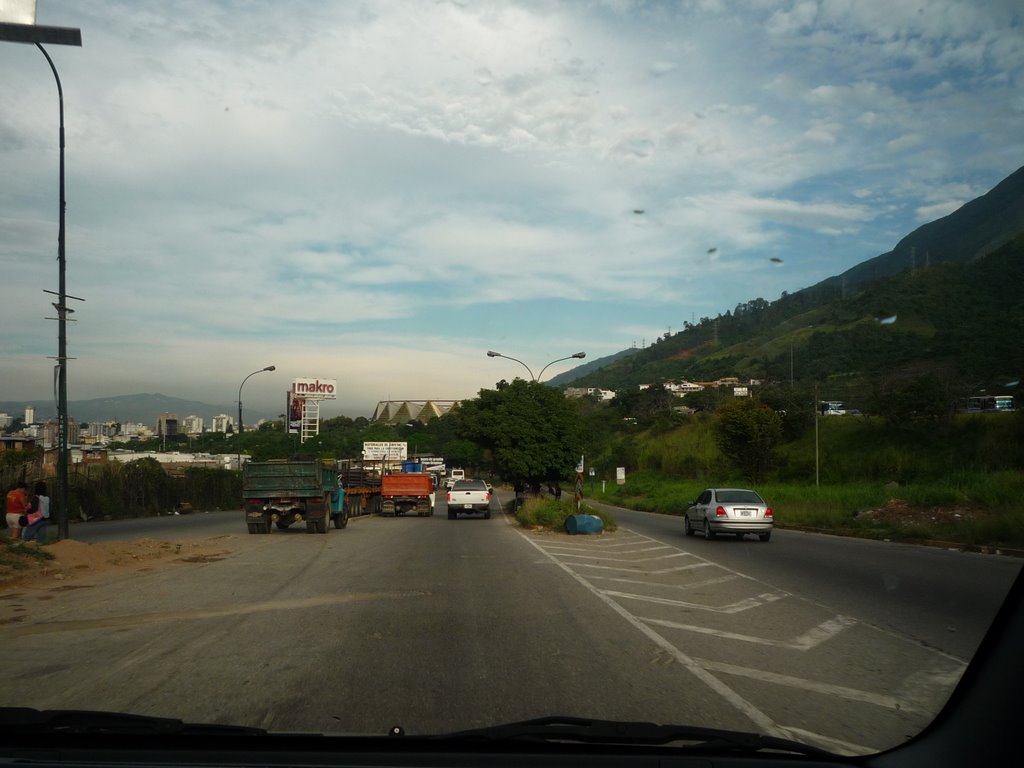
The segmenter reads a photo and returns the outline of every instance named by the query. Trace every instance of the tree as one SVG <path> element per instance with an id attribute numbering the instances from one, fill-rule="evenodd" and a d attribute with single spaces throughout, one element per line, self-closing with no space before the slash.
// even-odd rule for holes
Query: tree
<path id="1" fill-rule="evenodd" d="M 610 405 L 624 418 L 633 418 L 646 422 L 671 414 L 673 407 L 679 403 L 677 397 L 662 385 L 658 384 L 643 389 L 617 394 Z"/>
<path id="2" fill-rule="evenodd" d="M 753 481 L 759 481 L 764 478 L 773 461 L 774 451 L 782 437 L 782 417 L 767 406 L 748 399 L 737 399 L 720 407 L 715 424 L 716 438 L 719 449 L 737 468 Z"/>
<path id="3" fill-rule="evenodd" d="M 952 417 L 955 396 L 951 396 L 948 383 L 934 373 L 913 378 L 882 381 L 873 394 L 871 405 L 871 412 L 882 416 L 893 426 L 897 427 L 915 419 L 938 421 Z"/>
<path id="4" fill-rule="evenodd" d="M 682 397 L 683 404 L 695 410 L 711 412 L 715 412 L 731 395 L 726 392 L 723 388 L 717 387 L 707 387 L 698 391 L 688 393 Z"/>
<path id="5" fill-rule="evenodd" d="M 807 387 L 793 387 L 786 385 L 768 385 L 758 391 L 758 401 L 766 405 L 779 414 L 782 420 L 782 430 L 784 438 L 788 440 L 796 440 L 813 426 L 815 413 L 814 395 Z"/>
<path id="6" fill-rule="evenodd" d="M 582 424 L 577 407 L 556 390 L 539 383 L 517 379 L 501 390 L 481 390 L 477 399 L 463 402 L 456 426 L 457 435 L 479 445 L 497 472 L 506 479 L 523 481 L 535 485 L 551 480 L 566 478 L 578 461 L 583 447 Z"/>

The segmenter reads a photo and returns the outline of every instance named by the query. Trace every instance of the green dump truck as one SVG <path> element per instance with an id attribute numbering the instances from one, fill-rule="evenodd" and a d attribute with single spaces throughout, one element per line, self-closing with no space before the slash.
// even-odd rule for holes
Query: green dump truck
<path id="1" fill-rule="evenodd" d="M 347 525 L 348 513 L 344 500 L 345 493 L 338 480 L 338 472 L 335 462 L 327 460 L 249 462 L 243 466 L 243 508 L 249 534 L 270 533 L 272 524 L 282 530 L 304 521 L 307 533 L 327 533 L 329 517 L 339 530 Z"/>

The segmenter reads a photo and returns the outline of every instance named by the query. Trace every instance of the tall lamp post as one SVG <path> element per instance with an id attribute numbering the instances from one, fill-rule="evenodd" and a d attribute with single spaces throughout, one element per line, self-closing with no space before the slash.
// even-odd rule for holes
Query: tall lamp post
<path id="1" fill-rule="evenodd" d="M 10 18 L 0 20 L 0 40 L 35 45 L 45 57 L 56 80 L 59 105 L 59 190 L 58 267 L 59 275 L 57 301 L 54 306 L 57 312 L 58 329 L 57 380 L 58 442 L 56 507 L 54 511 L 60 539 L 68 538 L 68 501 L 69 497 L 68 462 L 67 356 L 66 341 L 66 328 L 67 316 L 71 311 L 67 306 L 67 298 L 81 299 L 66 294 L 65 221 L 65 161 L 64 111 L 62 85 L 56 68 L 42 43 L 81 46 L 81 32 L 78 28 L 43 26 L 35 24 L 35 4 L 10 6 L 6 10 L 14 15 Z"/>
<path id="2" fill-rule="evenodd" d="M 491 350 L 486 353 L 488 357 L 499 357 L 512 360 L 521 364 L 528 371 L 533 382 L 539 382 L 546 368 L 555 363 L 571 359 L 582 359 L 586 357 L 586 352 L 578 352 L 566 357 L 559 358 L 548 363 L 542 368 L 538 376 L 534 376 L 532 371 L 527 364 L 520 360 Z"/>
<path id="3" fill-rule="evenodd" d="M 237 442 L 237 459 L 239 472 L 241 469 L 241 436 L 244 430 L 243 424 L 242 405 L 242 401 L 241 396 L 242 392 L 242 388 L 247 380 L 252 376 L 262 372 L 271 372 L 276 370 L 276 366 L 270 365 L 248 374 L 242 381 L 239 388 L 238 399 L 238 430 L 236 438 Z"/>

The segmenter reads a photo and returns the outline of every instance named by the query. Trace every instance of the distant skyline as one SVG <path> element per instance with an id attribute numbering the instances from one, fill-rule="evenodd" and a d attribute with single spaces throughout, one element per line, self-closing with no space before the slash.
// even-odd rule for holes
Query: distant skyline
<path id="1" fill-rule="evenodd" d="M 486 357 L 488 348 L 522 360 L 534 370 L 582 349 L 590 362 L 758 297 L 774 300 L 891 249 L 901 237 L 984 193 L 1024 164 L 1024 12 L 1017 0 L 895 2 L 891 0 L 608 2 L 373 2 L 205 3 L 39 0 L 37 23 L 82 28 L 83 48 L 49 48 L 63 83 L 66 116 L 68 293 L 81 297 L 68 333 L 70 401 L 155 392 L 235 409 L 241 379 L 268 364 L 278 369 L 249 378 L 242 395 L 247 413 L 278 414 L 293 377 L 337 378 L 340 398 L 324 404 L 322 415 L 370 416 L 379 399 L 462 399 L 526 371 L 514 362 Z M 35 47 L 0 42 L 0 271 L 0 401 L 40 400 L 52 393 L 56 332 L 50 294 L 56 287 L 57 102 L 52 73 Z M 571 360 L 548 368 L 547 379 L 572 367 Z"/>

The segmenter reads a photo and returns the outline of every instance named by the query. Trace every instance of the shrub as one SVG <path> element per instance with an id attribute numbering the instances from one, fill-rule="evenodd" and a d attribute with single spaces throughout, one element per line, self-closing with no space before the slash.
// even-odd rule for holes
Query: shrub
<path id="1" fill-rule="evenodd" d="M 524 505 L 519 509 L 516 515 L 517 522 L 523 527 L 532 528 L 541 528 L 559 531 L 563 531 L 565 522 L 568 516 L 575 513 L 575 502 L 571 499 L 556 500 L 549 498 L 528 499 Z M 613 516 L 607 512 L 582 504 L 580 513 L 594 515 L 601 518 L 604 525 L 604 531 L 616 531 L 617 525 Z"/>

